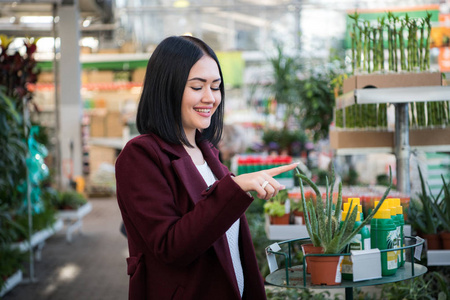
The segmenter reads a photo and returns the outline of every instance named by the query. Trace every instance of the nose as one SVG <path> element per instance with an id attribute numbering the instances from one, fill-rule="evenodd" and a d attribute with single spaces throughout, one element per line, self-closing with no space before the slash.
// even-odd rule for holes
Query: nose
<path id="1" fill-rule="evenodd" d="M 215 103 L 216 99 L 215 98 L 212 90 L 210 89 L 205 89 L 205 92 L 203 96 L 202 101 L 206 103 Z"/>

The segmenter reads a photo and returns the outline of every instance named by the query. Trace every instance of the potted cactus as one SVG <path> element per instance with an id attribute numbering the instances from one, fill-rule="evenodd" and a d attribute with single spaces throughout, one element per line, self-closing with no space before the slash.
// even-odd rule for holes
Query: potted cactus
<path id="1" fill-rule="evenodd" d="M 333 187 L 335 183 L 334 169 L 333 168 L 331 185 L 326 178 L 326 188 L 325 199 L 323 199 L 318 187 L 311 179 L 297 171 L 297 175 L 299 178 L 303 207 L 307 230 L 314 247 L 322 247 L 322 254 L 329 254 L 326 256 L 313 256 L 309 257 L 309 264 L 308 268 L 311 272 L 311 280 L 313 284 L 320 284 L 335 285 L 340 283 L 339 276 L 336 276 L 340 259 L 339 255 L 363 227 L 368 224 L 386 198 L 391 188 L 392 181 L 390 178 L 390 183 L 379 203 L 361 224 L 360 226 L 354 229 L 357 213 L 358 213 L 356 205 L 340 228 L 339 224 L 341 217 L 342 195 L 342 183 L 339 183 L 338 197 L 336 205 L 333 209 Z M 316 195 L 316 202 L 306 200 L 304 194 L 303 182 L 306 182 L 314 191 Z M 326 265 L 330 264 L 330 269 L 325 270 L 324 264 Z M 326 278 L 322 278 L 321 275 L 326 275 Z M 333 256 L 329 255 L 336 254 Z"/>

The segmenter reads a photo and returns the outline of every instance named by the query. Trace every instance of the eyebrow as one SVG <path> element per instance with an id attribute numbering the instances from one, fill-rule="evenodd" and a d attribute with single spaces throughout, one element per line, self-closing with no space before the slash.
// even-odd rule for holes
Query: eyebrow
<path id="1" fill-rule="evenodd" d="M 196 77 L 190 79 L 187 81 L 192 81 L 197 80 L 203 82 L 207 82 L 207 80 L 202 78 Z M 213 80 L 213 82 L 216 82 L 221 81 L 221 78 L 220 78 Z"/>

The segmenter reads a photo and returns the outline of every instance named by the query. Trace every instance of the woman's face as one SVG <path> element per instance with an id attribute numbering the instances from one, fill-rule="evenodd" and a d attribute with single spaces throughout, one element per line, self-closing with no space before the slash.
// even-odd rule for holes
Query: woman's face
<path id="1" fill-rule="evenodd" d="M 182 124 L 187 137 L 195 137 L 195 133 L 196 129 L 202 130 L 208 128 L 210 125 L 212 116 L 221 102 L 221 93 L 219 87 L 221 83 L 221 79 L 217 63 L 210 57 L 205 55 L 193 65 L 190 71 L 183 94 L 181 106 L 181 110 Z"/>

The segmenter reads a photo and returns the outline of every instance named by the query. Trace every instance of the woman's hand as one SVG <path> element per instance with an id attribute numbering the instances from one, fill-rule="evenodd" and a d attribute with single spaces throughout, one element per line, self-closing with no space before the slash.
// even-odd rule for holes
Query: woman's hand
<path id="1" fill-rule="evenodd" d="M 281 190 L 285 189 L 285 186 L 279 184 L 273 177 L 282 173 L 292 170 L 299 164 L 297 163 L 287 165 L 273 168 L 256 172 L 243 174 L 232 178 L 245 192 L 256 191 L 257 193 L 257 197 L 263 199 L 267 200 L 275 196 Z"/>

